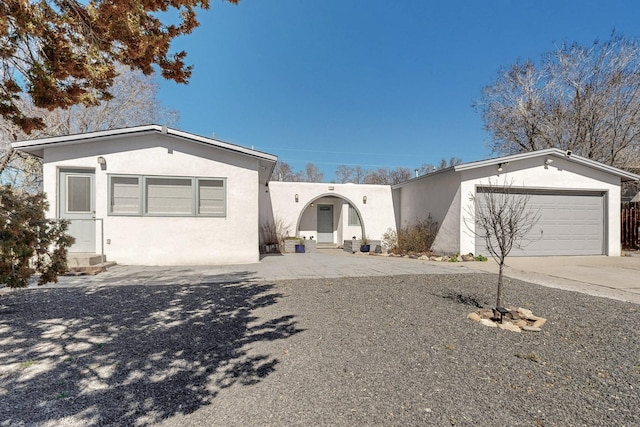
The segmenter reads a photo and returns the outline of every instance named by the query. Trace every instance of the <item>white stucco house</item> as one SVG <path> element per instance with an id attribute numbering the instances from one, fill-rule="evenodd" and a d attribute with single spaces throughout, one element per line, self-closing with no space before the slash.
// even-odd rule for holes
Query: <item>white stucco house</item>
<path id="1" fill-rule="evenodd" d="M 250 263 L 259 261 L 259 191 L 266 186 L 277 159 L 275 156 L 227 143 L 160 126 L 152 125 L 14 143 L 14 148 L 43 158 L 43 185 L 50 204 L 49 217 L 71 219 L 70 232 L 77 240 L 69 252 L 106 254 L 107 259 L 124 264 L 143 265 L 218 264 Z"/>
<path id="2" fill-rule="evenodd" d="M 262 228 L 265 224 L 277 223 L 285 234 L 316 240 L 319 245 L 337 246 L 354 237 L 381 240 L 383 234 L 430 214 L 440 226 L 433 249 L 443 253 L 487 253 L 474 236 L 471 199 L 491 182 L 511 181 L 514 188 L 531 195 L 531 207 L 540 211 L 541 220 L 534 230 L 536 241 L 513 255 L 620 254 L 620 187 L 622 181 L 639 180 L 639 176 L 586 159 L 553 149 L 464 164 L 425 175 L 394 186 L 349 184 L 273 182 L 270 177 L 277 160 L 276 156 L 221 141 L 155 125 L 128 128 L 18 142 L 13 144 L 13 148 L 42 158 L 44 188 L 50 204 L 49 217 L 71 219 L 70 233 L 77 239 L 70 252 L 105 254 L 108 260 L 134 265 L 242 264 L 258 262 Z"/>

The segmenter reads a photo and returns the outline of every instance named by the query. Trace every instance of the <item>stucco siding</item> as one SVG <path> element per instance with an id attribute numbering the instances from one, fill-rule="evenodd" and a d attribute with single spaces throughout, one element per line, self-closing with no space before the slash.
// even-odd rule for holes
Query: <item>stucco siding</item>
<path id="1" fill-rule="evenodd" d="M 315 227 L 317 223 L 317 213 L 316 208 L 318 204 L 334 204 L 334 239 L 335 243 L 341 244 L 343 239 L 351 239 L 355 234 L 359 239 L 362 235 L 360 227 L 348 226 L 348 209 L 345 204 L 351 203 L 359 212 L 364 225 L 365 234 L 372 240 L 380 240 L 388 228 L 395 229 L 395 217 L 390 186 L 380 185 L 364 185 L 319 183 L 278 182 L 271 181 L 269 185 L 270 204 L 265 202 L 260 215 L 261 221 L 273 220 L 284 225 L 285 232 L 292 236 L 311 237 L 317 238 L 317 231 Z M 298 201 L 294 198 L 298 194 Z"/>
<path id="2" fill-rule="evenodd" d="M 44 182 L 50 205 L 49 217 L 57 217 L 57 182 L 58 170 L 62 168 L 90 168 L 95 170 L 95 183 L 96 217 L 104 220 L 105 253 L 109 259 L 123 264 L 142 265 L 203 264 L 226 264 L 259 262 L 258 245 L 258 180 L 257 163 L 255 159 L 212 147 L 202 146 L 178 139 L 159 135 L 145 135 L 98 142 L 48 148 L 44 150 Z M 191 217 L 117 216 L 109 215 L 108 187 L 110 174 L 127 174 L 151 176 L 173 176 L 219 178 L 226 178 L 226 216 L 222 218 L 214 217 Z M 102 170 L 97 163 L 98 155 L 106 159 L 106 170 Z M 100 229 L 99 224 L 96 228 L 96 242 L 100 242 Z"/>
<path id="3" fill-rule="evenodd" d="M 413 180 L 403 184 L 394 190 L 398 195 L 400 210 L 399 225 L 403 227 L 425 219 L 430 215 L 432 219 L 438 223 L 438 232 L 432 247 L 433 251 L 444 254 L 451 254 L 459 251 L 460 192 L 459 191 L 460 175 L 452 171 L 437 173 Z"/>

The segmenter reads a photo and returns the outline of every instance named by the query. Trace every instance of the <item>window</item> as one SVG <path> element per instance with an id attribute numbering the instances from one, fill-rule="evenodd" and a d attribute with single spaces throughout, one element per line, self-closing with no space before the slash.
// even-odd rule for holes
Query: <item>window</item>
<path id="1" fill-rule="evenodd" d="M 91 212 L 91 178 L 88 176 L 81 176 L 67 175 L 67 212 Z"/>
<path id="2" fill-rule="evenodd" d="M 222 179 L 182 177 L 129 176 L 114 176 L 109 176 L 110 182 L 110 215 L 175 216 L 219 216 L 224 217 L 226 213 L 226 180 Z"/>
<path id="3" fill-rule="evenodd" d="M 361 226 L 361 224 L 360 219 L 358 213 L 355 208 L 351 205 L 349 205 L 348 221 L 348 225 L 351 226 Z"/>
<path id="4" fill-rule="evenodd" d="M 121 177 L 111 176 L 110 211 L 111 214 L 126 215 L 139 215 L 141 211 L 140 206 L 140 192 L 139 177 Z"/>
<path id="5" fill-rule="evenodd" d="M 183 215 L 192 213 L 192 201 L 193 197 L 192 190 L 192 180 L 183 178 L 145 178 L 146 207 L 145 214 L 170 215 Z"/>
<path id="6" fill-rule="evenodd" d="M 213 215 L 224 215 L 225 211 L 225 196 L 224 181 L 222 180 L 198 179 L 198 214 Z"/>

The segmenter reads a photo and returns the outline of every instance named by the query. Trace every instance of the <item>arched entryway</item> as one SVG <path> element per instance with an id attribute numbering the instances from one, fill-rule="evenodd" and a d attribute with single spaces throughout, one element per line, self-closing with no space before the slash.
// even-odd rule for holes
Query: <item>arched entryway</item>
<path id="1" fill-rule="evenodd" d="M 361 212 L 353 201 L 346 197 L 335 193 L 323 193 L 308 201 L 299 214 L 296 226 L 296 235 L 309 239 L 316 240 L 318 245 L 333 246 L 341 245 L 344 240 L 359 239 L 365 235 L 365 224 Z"/>

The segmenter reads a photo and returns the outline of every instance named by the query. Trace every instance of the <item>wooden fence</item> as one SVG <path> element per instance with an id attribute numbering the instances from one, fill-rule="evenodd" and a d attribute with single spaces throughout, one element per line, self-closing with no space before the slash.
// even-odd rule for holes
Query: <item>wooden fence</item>
<path id="1" fill-rule="evenodd" d="M 633 203 L 627 202 L 622 204 L 621 209 L 621 241 L 623 249 L 640 249 L 640 203 Z"/>

